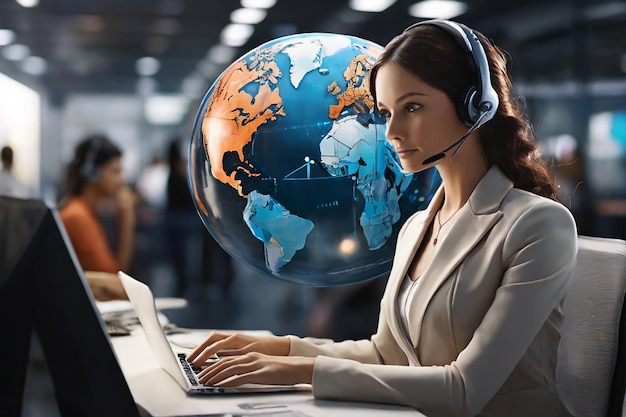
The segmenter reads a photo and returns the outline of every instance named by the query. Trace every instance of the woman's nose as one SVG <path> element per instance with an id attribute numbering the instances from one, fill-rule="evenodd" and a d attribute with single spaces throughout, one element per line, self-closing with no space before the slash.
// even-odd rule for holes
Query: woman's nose
<path id="1" fill-rule="evenodd" d="M 387 140 L 391 141 L 396 140 L 401 140 L 403 136 L 399 127 L 397 120 L 390 116 L 387 120 L 385 133 Z"/>

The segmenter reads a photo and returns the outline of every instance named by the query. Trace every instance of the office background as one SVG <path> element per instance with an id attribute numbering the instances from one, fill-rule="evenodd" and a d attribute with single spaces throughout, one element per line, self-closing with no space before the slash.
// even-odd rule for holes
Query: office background
<path id="1" fill-rule="evenodd" d="M 128 179 L 142 197 L 133 274 L 151 285 L 157 296 L 174 296 L 177 278 L 161 229 L 168 146 L 175 139 L 185 153 L 200 101 L 220 72 L 239 56 L 266 41 L 289 34 L 305 32 L 330 32 L 354 35 L 383 45 L 412 22 L 430 17 L 453 18 L 484 33 L 511 54 L 514 93 L 524 98 L 543 153 L 553 160 L 562 198 L 577 218 L 581 234 L 626 239 L 626 2 L 622 0 L 532 0 L 443 2 L 407 0 L 219 0 L 0 0 L 0 146 L 11 145 L 15 151 L 15 174 L 37 196 L 56 204 L 66 166 L 77 142 L 89 133 L 104 132 L 124 150 L 124 166 Z M 315 289 L 273 280 L 233 261 L 229 267 L 206 259 L 220 250 L 212 241 L 198 218 L 190 237 L 201 249 L 187 259 L 196 269 L 183 295 L 191 304 L 185 313 L 171 311 L 173 321 L 186 326 L 229 328 L 269 329 L 277 333 L 312 334 L 342 338 L 363 336 L 374 329 L 382 280 L 343 288 Z"/>

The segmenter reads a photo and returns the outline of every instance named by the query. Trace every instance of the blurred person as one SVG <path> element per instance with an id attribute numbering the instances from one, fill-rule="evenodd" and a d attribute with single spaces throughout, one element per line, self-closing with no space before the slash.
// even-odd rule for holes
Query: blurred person
<path id="1" fill-rule="evenodd" d="M 431 417 L 445 416 L 538 417 L 570 416 L 556 390 L 555 371 L 562 318 L 562 302 L 575 267 L 577 248 L 577 229 L 570 211 L 560 202 L 546 160 L 538 153 L 533 131 L 519 103 L 512 98 L 507 55 L 479 33 L 452 21 L 428 20 L 410 26 L 388 44 L 367 76 L 377 110 L 387 120 L 386 137 L 398 152 L 403 170 L 417 172 L 435 166 L 443 181 L 427 208 L 411 215 L 399 232 L 392 269 L 381 301 L 377 330 L 369 339 L 334 341 L 292 336 L 255 337 L 250 335 L 214 332 L 187 357 L 194 365 L 205 367 L 198 375 L 203 384 L 227 387 L 247 383 L 289 384 L 311 382 L 314 398 L 396 404 L 412 407 Z M 208 364 L 207 358 L 221 351 L 221 360 Z"/>
<path id="2" fill-rule="evenodd" d="M 0 171 L 0 195 L 4 195 L 19 198 L 26 198 L 30 197 L 30 193 L 27 187 L 18 180 L 15 177 L 12 172 L 14 155 L 13 148 L 7 145 L 2 148 L 1 155 L 2 168 Z"/>
<path id="3" fill-rule="evenodd" d="M 59 213 L 81 266 L 85 272 L 97 299 L 118 298 L 125 298 L 125 294 L 116 275 L 119 270 L 128 271 L 131 266 L 134 247 L 136 214 L 135 213 L 136 195 L 126 183 L 122 168 L 122 150 L 104 135 L 94 135 L 86 138 L 77 145 L 73 159 L 68 166 L 64 193 L 59 206 Z M 115 216 L 117 242 L 112 246 L 107 235 L 100 215 L 102 208 L 112 208 Z"/>
<path id="4" fill-rule="evenodd" d="M 166 185 L 169 173 L 169 167 L 167 161 L 161 156 L 155 155 L 149 165 L 143 169 L 136 183 L 137 189 L 147 204 L 160 212 L 165 207 L 166 199 Z"/>
<path id="5" fill-rule="evenodd" d="M 203 237 L 203 284 L 208 297 L 211 300 L 217 301 L 227 299 L 230 295 L 232 284 L 234 280 L 234 269 L 232 257 L 221 247 L 217 241 L 208 231 L 204 230 Z"/>
<path id="6" fill-rule="evenodd" d="M 176 295 L 183 297 L 204 298 L 204 290 L 208 290 L 209 298 L 220 299 L 228 295 L 233 273 L 231 258 L 205 229 L 198 216 L 190 191 L 187 173 L 188 163 L 181 153 L 179 139 L 173 139 L 170 143 L 168 154 L 169 174 L 167 182 L 166 203 L 166 229 L 169 252 L 177 276 Z M 202 293 L 187 294 L 189 289 L 194 282 L 200 285 Z"/>
<path id="7" fill-rule="evenodd" d="M 135 183 L 138 200 L 136 207 L 136 230 L 133 269 L 136 278 L 144 282 L 150 282 L 153 278 L 158 279 L 158 268 L 167 264 L 165 257 L 166 252 L 165 225 L 164 217 L 166 197 L 166 185 L 169 172 L 169 167 L 165 158 L 161 155 L 161 151 L 157 151 L 148 164 L 142 168 Z"/>
<path id="8" fill-rule="evenodd" d="M 165 211 L 166 237 L 168 254 L 176 274 L 176 282 L 175 295 L 179 297 L 185 297 L 188 285 L 195 279 L 199 280 L 202 268 L 202 245 L 201 228 L 197 221 L 198 220 L 195 208 L 189 189 L 187 178 L 187 160 L 181 156 L 179 139 L 174 139 L 169 143 L 168 154 L 168 171 L 166 187 Z"/>

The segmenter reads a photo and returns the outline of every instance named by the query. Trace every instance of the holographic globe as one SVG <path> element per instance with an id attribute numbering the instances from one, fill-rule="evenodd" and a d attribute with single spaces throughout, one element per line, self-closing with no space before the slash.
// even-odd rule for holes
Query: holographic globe
<path id="1" fill-rule="evenodd" d="M 278 38 L 251 50 L 224 70 L 205 95 L 196 117 L 189 153 L 189 184 L 200 218 L 217 242 L 235 259 L 270 277 L 310 286 L 333 286 L 359 282 L 383 276 L 390 271 L 398 230 L 409 215 L 427 205 L 441 180 L 433 169 L 414 174 L 402 172 L 397 155 L 385 139 L 385 120 L 376 112 L 367 84 L 367 74 L 382 49 L 379 45 L 353 36 L 321 33 L 306 33 Z"/>

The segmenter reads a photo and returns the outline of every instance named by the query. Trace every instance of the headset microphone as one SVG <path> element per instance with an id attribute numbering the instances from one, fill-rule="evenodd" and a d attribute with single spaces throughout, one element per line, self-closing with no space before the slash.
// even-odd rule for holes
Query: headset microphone
<path id="1" fill-rule="evenodd" d="M 427 165 L 442 159 L 446 156 L 446 153 L 456 146 L 456 148 L 451 156 L 454 157 L 464 143 L 468 138 L 476 129 L 482 125 L 483 120 L 489 113 L 490 108 L 486 108 L 481 111 L 481 115 L 478 119 L 461 138 L 440 152 L 436 154 L 431 156 L 423 161 L 423 165 Z"/>

